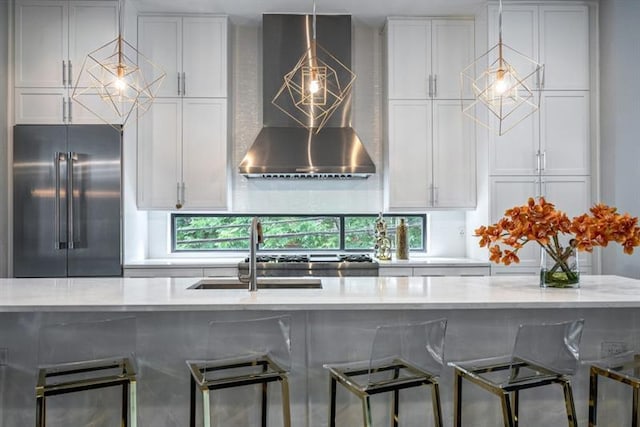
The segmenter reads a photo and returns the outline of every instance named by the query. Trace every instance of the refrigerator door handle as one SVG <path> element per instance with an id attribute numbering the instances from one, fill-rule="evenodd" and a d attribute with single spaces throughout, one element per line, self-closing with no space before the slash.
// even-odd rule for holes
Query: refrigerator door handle
<path id="1" fill-rule="evenodd" d="M 62 249 L 65 247 L 64 242 L 61 241 L 61 234 L 60 229 L 61 225 L 60 204 L 61 181 L 60 162 L 66 160 L 65 154 L 60 152 L 55 152 L 54 158 L 55 178 L 54 212 L 54 249 Z"/>
<path id="2" fill-rule="evenodd" d="M 68 249 L 74 249 L 75 241 L 75 232 L 74 227 L 75 221 L 74 202 L 74 161 L 78 161 L 78 154 L 74 152 L 69 152 L 67 161 L 68 163 L 67 171 L 68 187 L 67 207 L 68 217 Z"/>

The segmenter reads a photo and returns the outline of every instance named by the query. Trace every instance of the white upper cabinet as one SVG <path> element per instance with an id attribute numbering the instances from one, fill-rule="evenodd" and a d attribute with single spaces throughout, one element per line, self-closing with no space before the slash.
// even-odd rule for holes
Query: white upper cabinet
<path id="1" fill-rule="evenodd" d="M 113 40 L 117 35 L 117 2 L 109 1 L 18 1 L 16 7 L 16 72 L 15 87 L 74 87 L 86 54 Z"/>
<path id="2" fill-rule="evenodd" d="M 157 98 L 149 112 L 139 119 L 138 168 L 138 207 L 146 209 L 225 209 L 227 202 L 227 113 L 226 99 L 204 98 L 187 99 L 173 98 Z"/>
<path id="3" fill-rule="evenodd" d="M 157 16 L 139 16 L 139 49 L 147 58 L 164 69 L 167 75 L 160 89 L 158 96 L 167 97 L 185 96 L 190 97 L 227 97 L 227 22 L 226 17 L 211 16 L 205 17 Z"/>
<path id="4" fill-rule="evenodd" d="M 387 20 L 387 53 L 388 99 L 460 99 L 459 72 L 474 60 L 474 21 L 465 19 L 435 19 L 417 18 L 413 19 L 391 18 Z"/>
<path id="5" fill-rule="evenodd" d="M 15 19 L 15 123 L 24 124 L 103 123 L 99 118 L 85 110 L 70 98 L 74 86 L 79 83 L 80 87 L 86 87 L 86 82 L 78 81 L 81 68 L 88 53 L 114 40 L 117 35 L 117 3 L 113 1 L 38 1 L 20 0 L 16 2 Z"/>
<path id="6" fill-rule="evenodd" d="M 588 7 L 584 5 L 546 5 L 542 6 L 509 4 L 503 6 L 503 42 L 509 47 L 544 65 L 543 75 L 536 76 L 536 88 L 551 90 L 589 90 L 589 28 Z M 498 5 L 490 5 L 489 10 L 488 28 L 490 48 L 498 42 Z M 519 59 L 517 54 L 511 56 L 513 65 L 522 78 L 534 71 L 529 61 Z"/>
<path id="7" fill-rule="evenodd" d="M 473 124 L 461 115 L 459 101 L 449 100 L 438 101 L 392 100 L 389 103 L 389 148 L 387 152 L 388 164 L 386 171 L 386 208 L 392 211 L 424 210 L 426 208 L 463 208 L 475 206 L 476 200 L 475 146 L 473 136 Z"/>
<path id="8" fill-rule="evenodd" d="M 539 111 L 528 117 L 504 135 L 491 134 L 489 146 L 489 163 L 491 175 L 590 175 L 590 146 L 589 91 L 543 91 L 541 98 L 541 106 Z"/>

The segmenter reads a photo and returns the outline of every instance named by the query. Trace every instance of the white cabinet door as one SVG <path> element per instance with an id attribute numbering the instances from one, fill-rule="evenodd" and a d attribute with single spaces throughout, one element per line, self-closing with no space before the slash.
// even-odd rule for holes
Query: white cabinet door
<path id="1" fill-rule="evenodd" d="M 460 72 L 474 60 L 475 51 L 474 38 L 474 22 L 470 20 L 433 20 L 432 25 L 432 55 L 433 97 L 439 99 L 461 99 L 460 84 Z M 473 94 L 469 92 L 462 95 L 466 99 L 473 99 Z"/>
<path id="2" fill-rule="evenodd" d="M 530 175 L 539 174 L 540 162 L 538 155 L 539 145 L 539 118 L 540 112 L 536 112 L 523 120 L 501 137 L 494 132 L 489 132 L 489 166 L 491 175 Z"/>
<path id="3" fill-rule="evenodd" d="M 431 161 L 432 150 L 431 143 L 431 115 L 432 101 L 389 101 L 389 128 L 387 182 L 387 205 L 389 210 L 405 211 L 422 210 L 432 203 L 430 187 L 432 182 Z"/>
<path id="4" fill-rule="evenodd" d="M 146 208 L 174 209 L 180 197 L 181 171 L 181 151 L 180 147 L 182 126 L 182 100 L 178 98 L 157 98 L 149 111 L 138 120 L 138 207 Z"/>
<path id="5" fill-rule="evenodd" d="M 588 92 L 582 91 L 572 92 L 544 92 L 540 111 L 541 147 L 542 157 L 541 161 L 543 175 L 588 175 L 590 170 L 589 103 Z"/>
<path id="6" fill-rule="evenodd" d="M 184 99 L 183 103 L 182 174 L 184 185 L 184 200 L 186 209 L 225 209 L 227 205 L 227 112 L 226 99 Z"/>
<path id="7" fill-rule="evenodd" d="M 516 206 L 525 205 L 530 197 L 536 197 L 540 195 L 540 185 L 538 177 L 516 177 L 501 176 L 490 178 L 490 192 L 491 196 L 490 209 L 490 219 L 492 223 L 497 222 L 504 214 L 506 210 Z M 538 244 L 534 242 L 529 242 L 518 253 L 520 260 L 520 264 L 513 264 L 517 267 L 534 267 L 540 265 L 540 249 Z M 512 248 L 501 244 L 502 250 Z"/>
<path id="8" fill-rule="evenodd" d="M 543 84 L 545 90 L 589 90 L 589 28 L 588 7 L 581 5 L 555 6 L 540 6 L 540 62 L 545 65 Z"/>
<path id="9" fill-rule="evenodd" d="M 538 12 L 538 6 L 506 5 L 503 8 L 502 24 L 503 42 L 507 47 L 516 51 L 538 62 L 539 43 Z M 504 55 L 506 60 L 511 64 L 522 78 L 533 72 L 535 68 L 531 62 L 523 59 L 519 54 L 513 53 L 510 49 L 505 49 Z M 498 6 L 491 5 L 489 8 L 488 23 L 488 33 L 489 49 L 498 43 L 498 32 L 499 27 L 498 20 Z M 497 50 L 495 50 L 496 55 L 488 59 L 493 62 L 497 57 Z"/>
<path id="10" fill-rule="evenodd" d="M 183 85 L 184 91 L 183 96 L 192 97 L 227 97 L 227 27 L 226 18 L 216 17 L 184 17 L 183 22 L 183 76 L 184 80 Z"/>
<path id="11" fill-rule="evenodd" d="M 170 16 L 140 16 L 138 22 L 138 48 L 141 53 L 156 65 L 165 70 L 166 76 L 158 92 L 159 97 L 172 97 L 179 96 L 180 82 L 182 70 L 182 18 Z"/>
<path id="12" fill-rule="evenodd" d="M 66 86 L 67 73 L 66 62 L 68 55 L 68 14 L 66 1 L 19 1 L 16 5 L 16 26 L 15 35 L 16 39 L 15 64 L 15 87 L 61 87 Z"/>
<path id="13" fill-rule="evenodd" d="M 591 189 L 590 178 L 585 176 L 578 176 L 576 177 L 544 177 L 542 180 L 542 192 L 547 201 L 554 203 L 557 209 L 565 212 L 570 219 L 588 212 L 591 206 L 590 187 Z M 592 255 L 586 252 L 579 252 L 579 258 L 580 268 L 592 265 Z M 562 242 L 565 246 L 568 242 L 568 237 Z"/>
<path id="14" fill-rule="evenodd" d="M 118 33 L 118 24 L 117 3 L 113 1 L 79 1 L 69 3 L 69 60 L 68 64 L 70 80 L 69 86 L 76 86 L 80 71 L 87 54 L 114 40 Z M 80 87 L 87 87 L 86 79 L 78 83 Z"/>
<path id="15" fill-rule="evenodd" d="M 474 126 L 472 121 L 468 120 L 461 112 L 460 101 L 433 101 L 433 174 L 434 196 L 433 207 L 452 208 L 475 207 L 476 203 L 475 141 L 473 137 Z"/>
<path id="16" fill-rule="evenodd" d="M 68 107 L 67 90 L 63 88 L 15 88 L 15 124 L 66 124 Z"/>
<path id="17" fill-rule="evenodd" d="M 388 37 L 387 41 L 388 77 L 388 99 L 427 99 L 430 95 L 431 53 L 431 21 L 421 19 L 414 19 L 412 20 L 389 20 L 387 24 Z"/>

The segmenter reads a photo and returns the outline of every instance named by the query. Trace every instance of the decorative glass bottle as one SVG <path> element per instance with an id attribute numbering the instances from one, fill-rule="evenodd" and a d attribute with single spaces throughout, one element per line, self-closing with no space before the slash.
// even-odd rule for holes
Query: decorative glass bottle
<path id="1" fill-rule="evenodd" d="M 407 260 L 409 257 L 408 239 L 407 232 L 407 226 L 404 218 L 401 218 L 399 223 L 396 228 L 396 259 L 403 260 Z"/>

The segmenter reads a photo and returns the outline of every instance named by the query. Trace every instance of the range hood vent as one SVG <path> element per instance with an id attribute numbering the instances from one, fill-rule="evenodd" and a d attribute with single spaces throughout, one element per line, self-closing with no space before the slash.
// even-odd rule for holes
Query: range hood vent
<path id="1" fill-rule="evenodd" d="M 376 168 L 360 139 L 351 126 L 351 96 L 346 98 L 319 132 L 301 127 L 296 121 L 271 103 L 283 83 L 283 76 L 293 68 L 306 48 L 306 40 L 309 33 L 311 20 L 308 15 L 283 14 L 264 14 L 263 19 L 263 127 L 239 166 L 239 173 L 248 178 L 309 179 L 341 179 L 366 178 L 375 172 Z M 351 69 L 351 17 L 347 15 L 317 15 L 317 41 L 347 67 Z"/>

